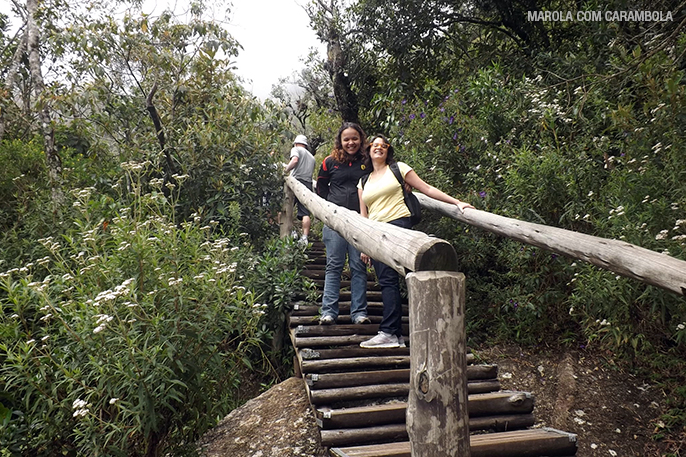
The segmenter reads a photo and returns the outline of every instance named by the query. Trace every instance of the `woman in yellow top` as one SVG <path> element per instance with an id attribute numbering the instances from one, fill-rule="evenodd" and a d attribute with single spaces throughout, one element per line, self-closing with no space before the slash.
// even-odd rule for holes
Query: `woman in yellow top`
<path id="1" fill-rule="evenodd" d="M 365 182 L 361 180 L 358 186 L 358 194 L 360 202 L 360 214 L 372 220 L 389 223 L 404 228 L 411 228 L 410 211 L 405 204 L 403 190 L 398 180 L 389 167 L 392 163 L 396 163 L 406 183 L 431 198 L 455 205 L 462 211 L 473 206 L 450 196 L 423 181 L 407 164 L 395 161 L 393 147 L 384 135 L 375 135 L 372 140 L 365 158 L 367 165 L 371 162 L 373 170 Z M 362 342 L 360 346 L 368 348 L 390 348 L 404 346 L 401 329 L 402 308 L 398 273 L 392 267 L 375 260 L 371 260 L 377 275 L 377 279 L 382 291 L 383 315 L 378 334 L 369 340 Z M 369 265 L 370 259 L 364 252 L 360 258 Z"/>

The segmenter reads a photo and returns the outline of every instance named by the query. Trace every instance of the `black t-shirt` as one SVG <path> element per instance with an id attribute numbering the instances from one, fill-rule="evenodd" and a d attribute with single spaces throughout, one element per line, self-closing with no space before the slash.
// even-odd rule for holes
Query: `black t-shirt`
<path id="1" fill-rule="evenodd" d="M 365 167 L 362 162 L 361 158 L 354 160 L 341 163 L 337 161 L 330 155 L 323 160 L 317 179 L 317 194 L 321 197 L 328 201 L 359 213 L 360 210 L 357 189 L 357 185 L 361 177 L 367 175 L 371 171 L 371 167 Z"/>

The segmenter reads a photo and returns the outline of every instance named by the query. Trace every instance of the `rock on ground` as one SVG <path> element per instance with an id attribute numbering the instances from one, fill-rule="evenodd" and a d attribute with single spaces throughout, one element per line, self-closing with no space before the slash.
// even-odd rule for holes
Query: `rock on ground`
<path id="1" fill-rule="evenodd" d="M 321 445 L 319 432 L 312 409 L 309 403 L 303 379 L 293 377 L 275 386 L 231 412 L 214 428 L 204 435 L 199 443 L 202 455 L 208 457 L 321 457 L 327 455 Z"/>

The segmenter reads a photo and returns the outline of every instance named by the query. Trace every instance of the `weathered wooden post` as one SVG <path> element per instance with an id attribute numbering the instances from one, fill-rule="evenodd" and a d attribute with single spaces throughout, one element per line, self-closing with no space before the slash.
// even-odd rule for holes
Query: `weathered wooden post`
<path id="1" fill-rule="evenodd" d="M 294 193 L 286 183 L 284 183 L 284 197 L 281 211 L 279 214 L 280 238 L 289 237 L 293 229 Z"/>
<path id="2" fill-rule="evenodd" d="M 446 271 L 422 271 L 407 274 L 406 278 L 409 296 L 410 318 L 411 364 L 410 387 L 407 412 L 407 427 L 411 445 L 411 456 L 416 457 L 443 457 L 447 456 L 470 457 L 469 419 L 467 409 L 467 363 L 464 313 L 465 307 L 465 276 L 461 273 Z"/>

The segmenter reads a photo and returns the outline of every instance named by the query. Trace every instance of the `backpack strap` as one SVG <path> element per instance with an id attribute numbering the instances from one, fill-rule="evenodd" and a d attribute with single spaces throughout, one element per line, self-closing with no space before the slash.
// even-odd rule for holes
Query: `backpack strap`
<path id="1" fill-rule="evenodd" d="M 404 185 L 404 180 L 398 166 L 397 162 L 395 162 L 391 164 L 390 163 L 389 167 L 400 184 L 403 189 L 403 193 L 405 192 Z"/>

